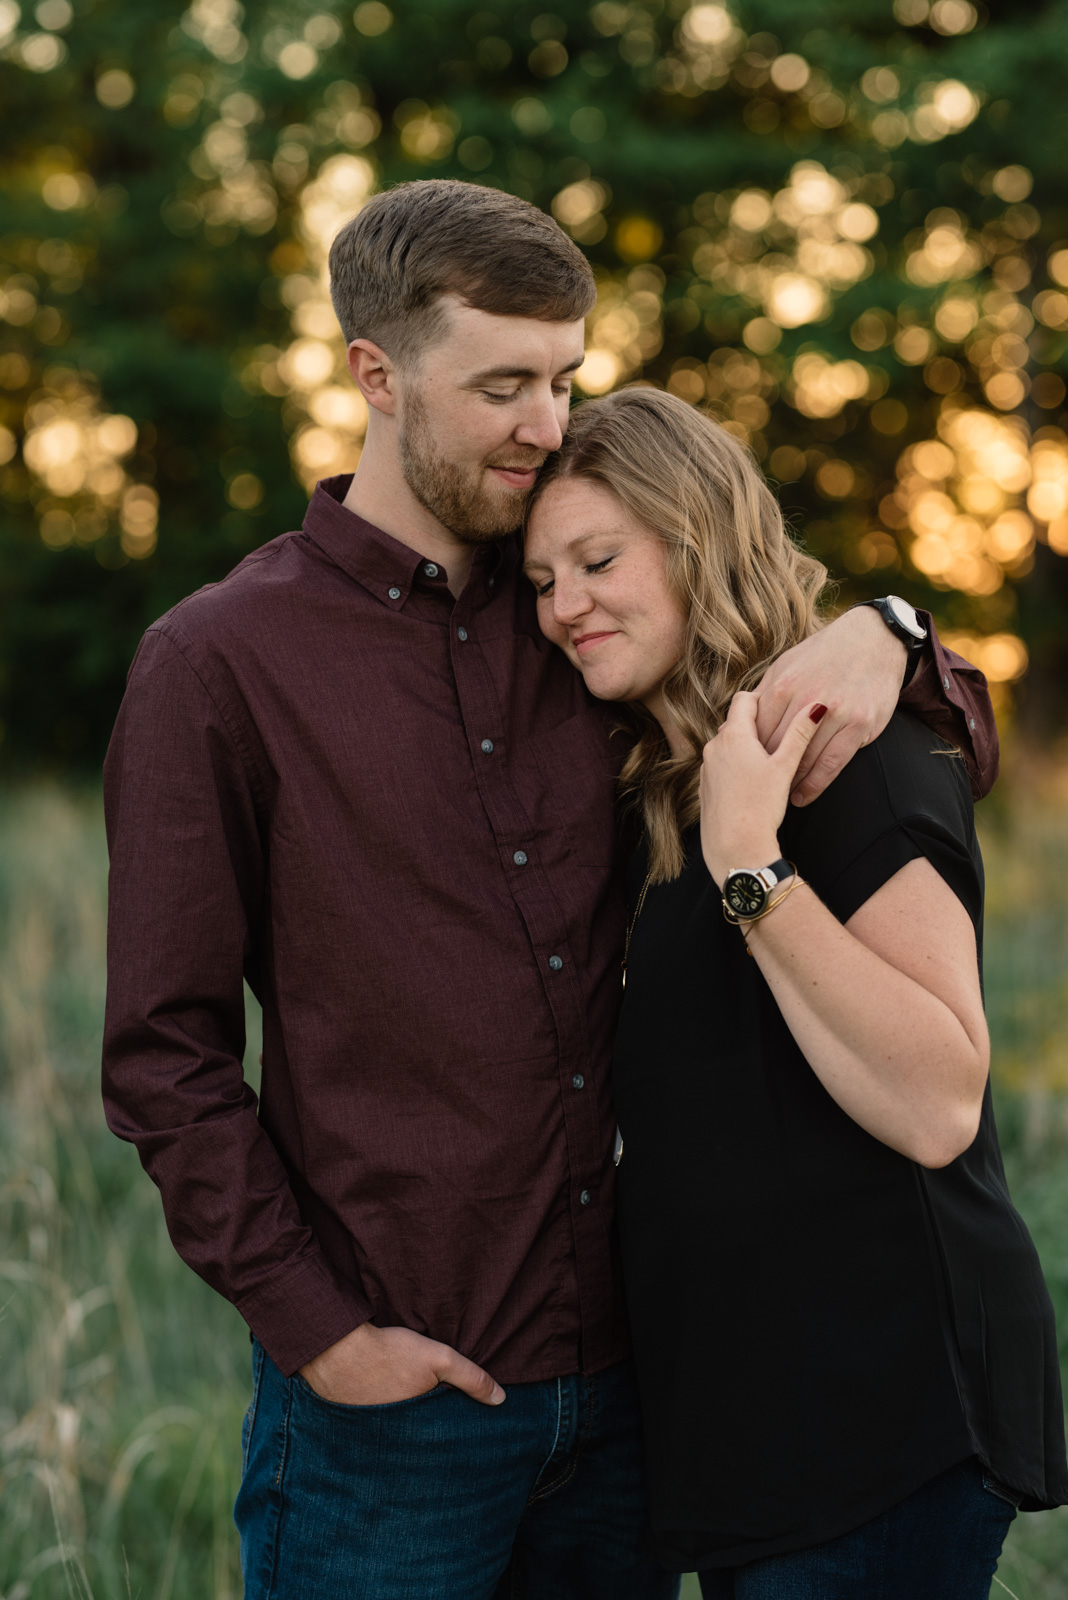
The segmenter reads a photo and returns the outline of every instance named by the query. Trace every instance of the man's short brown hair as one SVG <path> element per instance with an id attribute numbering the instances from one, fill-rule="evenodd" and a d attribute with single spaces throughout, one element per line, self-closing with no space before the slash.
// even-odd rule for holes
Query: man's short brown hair
<path id="1" fill-rule="evenodd" d="M 331 296 L 346 342 L 365 337 L 379 345 L 395 360 L 408 359 L 434 340 L 444 322 L 440 298 L 451 293 L 473 308 L 495 314 L 556 322 L 576 321 L 588 313 L 596 298 L 594 279 L 584 255 L 551 217 L 522 199 L 488 187 L 455 180 L 423 180 L 403 184 L 374 196 L 336 236 L 329 257 Z"/>

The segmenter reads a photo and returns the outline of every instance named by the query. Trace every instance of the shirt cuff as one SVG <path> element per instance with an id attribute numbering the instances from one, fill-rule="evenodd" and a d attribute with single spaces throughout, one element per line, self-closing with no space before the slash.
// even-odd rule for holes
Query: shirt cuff
<path id="1" fill-rule="evenodd" d="M 899 705 L 919 716 L 934 732 L 959 748 L 969 773 L 974 799 L 979 800 L 989 793 L 997 776 L 999 760 L 997 729 L 985 679 L 979 669 L 942 645 L 930 614 L 921 610 L 918 614 L 930 632 L 927 645 L 915 653 L 920 660 L 912 679 L 902 688 Z"/>
<path id="2" fill-rule="evenodd" d="M 353 1285 L 334 1275 L 320 1258 L 305 1258 L 234 1303 L 269 1356 L 285 1377 L 291 1377 L 298 1369 L 372 1317 L 372 1309 Z"/>

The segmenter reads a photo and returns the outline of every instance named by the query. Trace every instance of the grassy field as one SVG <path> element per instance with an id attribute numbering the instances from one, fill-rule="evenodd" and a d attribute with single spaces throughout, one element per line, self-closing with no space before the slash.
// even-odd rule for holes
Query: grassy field
<path id="1" fill-rule="evenodd" d="M 241 1588 L 231 1510 L 238 1472 L 240 1422 L 247 1400 L 249 1343 L 241 1319 L 182 1265 L 169 1245 L 156 1193 L 130 1150 L 103 1127 L 97 1092 L 98 1043 L 103 1003 L 105 856 L 97 797 L 39 788 L 0 795 L 0 1364 L 0 1600 L 237 1600 Z M 1031 800 L 987 817 L 985 835 L 990 881 L 988 988 L 1000 1091 L 1000 1113 L 1016 1198 L 1036 1237 L 1068 1338 L 1068 919 L 1068 828 L 1063 807 Z M 1017 1519 L 993 1592 L 1028 1600 L 1068 1600 L 1068 1512 Z M 248 1060 L 259 1051 L 252 1017 Z"/>

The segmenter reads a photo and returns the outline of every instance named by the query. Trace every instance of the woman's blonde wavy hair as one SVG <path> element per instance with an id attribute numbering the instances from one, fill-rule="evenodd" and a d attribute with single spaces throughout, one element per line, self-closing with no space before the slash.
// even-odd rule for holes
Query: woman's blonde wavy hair
<path id="1" fill-rule="evenodd" d="M 648 839 L 651 881 L 677 878 L 684 864 L 683 834 L 698 820 L 702 748 L 719 726 L 736 691 L 755 687 L 772 660 L 822 626 L 818 606 L 827 578 L 826 568 L 791 542 L 778 503 L 746 448 L 714 419 L 668 393 L 639 385 L 581 405 L 573 411 L 562 447 L 543 467 L 527 508 L 527 516 L 551 484 L 570 477 L 592 481 L 609 489 L 633 518 L 658 534 L 666 550 L 668 583 L 687 613 L 684 652 L 664 684 L 664 702 L 690 748 L 682 758 L 672 757 L 658 722 L 640 706 L 630 705 L 638 736 L 621 770 L 620 785 L 625 802 L 640 813 Z"/>

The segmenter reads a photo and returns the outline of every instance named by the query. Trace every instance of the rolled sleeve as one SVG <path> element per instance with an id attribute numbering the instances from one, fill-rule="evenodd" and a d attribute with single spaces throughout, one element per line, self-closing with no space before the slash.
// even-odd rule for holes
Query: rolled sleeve
<path id="1" fill-rule="evenodd" d="M 974 799 L 981 799 L 990 792 L 999 772 L 999 742 L 993 708 L 983 672 L 941 643 L 930 613 L 919 612 L 930 633 L 919 667 L 900 697 L 899 706 L 919 717 L 928 727 L 959 749 L 967 767 Z"/>

